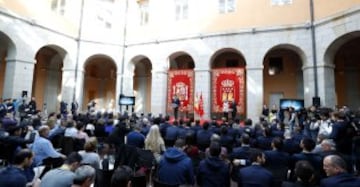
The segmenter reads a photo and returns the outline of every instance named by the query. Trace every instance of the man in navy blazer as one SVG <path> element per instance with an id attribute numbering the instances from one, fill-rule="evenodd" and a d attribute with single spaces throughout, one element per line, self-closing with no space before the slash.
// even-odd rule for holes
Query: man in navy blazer
<path id="1" fill-rule="evenodd" d="M 346 169 L 347 168 L 346 163 L 340 156 L 336 155 L 329 155 L 324 158 L 323 163 L 323 168 L 325 172 L 328 177 L 324 179 L 321 180 L 320 187 L 338 187 L 336 186 L 343 187 L 359 187 L 360 185 L 360 178 L 358 178 L 348 173 Z"/>
<path id="2" fill-rule="evenodd" d="M 262 151 L 255 149 L 251 151 L 249 160 L 252 162 L 251 166 L 248 166 L 240 169 L 238 172 L 237 178 L 235 179 L 237 182 L 239 187 L 251 187 L 255 186 L 262 187 L 270 187 L 274 186 L 274 180 L 273 176 L 271 172 L 267 170 L 262 166 L 265 162 L 265 156 Z"/>

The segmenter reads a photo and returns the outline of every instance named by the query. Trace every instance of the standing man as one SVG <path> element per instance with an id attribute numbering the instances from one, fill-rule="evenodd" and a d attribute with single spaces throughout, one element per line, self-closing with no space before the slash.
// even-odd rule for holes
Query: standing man
<path id="1" fill-rule="evenodd" d="M 235 100 L 232 100 L 231 105 L 231 111 L 232 119 L 233 121 L 236 117 L 237 111 L 237 104 Z"/>
<path id="2" fill-rule="evenodd" d="M 32 114 L 36 114 L 37 107 L 36 104 L 35 97 L 32 97 L 31 100 L 28 105 L 29 105 L 30 113 Z"/>
<path id="3" fill-rule="evenodd" d="M 23 99 L 21 104 L 19 105 L 18 110 L 20 117 L 20 122 L 22 122 L 28 115 L 28 114 L 30 111 L 28 104 L 27 104 L 25 99 Z"/>
<path id="4" fill-rule="evenodd" d="M 61 101 L 60 104 L 60 112 L 64 118 L 65 117 L 66 117 L 68 111 L 67 110 L 67 103 L 65 101 Z"/>
<path id="5" fill-rule="evenodd" d="M 270 187 L 274 186 L 274 181 L 273 174 L 262 166 L 265 162 L 265 155 L 259 150 L 252 150 L 250 154 L 249 159 L 252 164 L 249 166 L 242 168 L 238 171 L 236 180 L 238 184 L 238 186 L 255 186 Z"/>
<path id="6" fill-rule="evenodd" d="M 175 143 L 174 147 L 167 149 L 163 155 L 160 161 L 158 168 L 158 177 L 159 181 L 171 185 L 179 185 L 188 184 L 193 185 L 195 181 L 194 174 L 193 165 L 191 159 L 184 153 L 185 143 L 183 139 L 178 139 Z"/>
<path id="7" fill-rule="evenodd" d="M 73 116 L 75 116 L 77 114 L 78 108 L 79 106 L 77 101 L 75 99 L 71 104 L 71 111 Z"/>
<path id="8" fill-rule="evenodd" d="M 222 108 L 223 112 L 223 117 L 227 120 L 228 120 L 228 116 L 230 108 L 228 100 L 226 100 L 228 99 L 224 100 Z"/>
<path id="9" fill-rule="evenodd" d="M 174 112 L 174 117 L 176 121 L 178 117 L 178 110 L 180 105 L 180 101 L 177 95 L 174 95 L 174 96 L 172 100 L 172 105 Z"/>

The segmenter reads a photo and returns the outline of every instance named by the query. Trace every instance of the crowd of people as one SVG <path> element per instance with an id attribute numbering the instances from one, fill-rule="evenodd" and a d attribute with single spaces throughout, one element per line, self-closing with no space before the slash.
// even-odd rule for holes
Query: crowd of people
<path id="1" fill-rule="evenodd" d="M 166 115 L 156 116 L 124 112 L 120 114 L 98 112 L 92 109 L 85 112 L 79 112 L 76 106 L 67 113 L 67 107 L 64 103 L 58 113 L 45 114 L 36 108 L 35 98 L 33 97 L 31 107 L 25 102 L 14 109 L 6 104 L 0 106 L 0 122 L 0 147 L 1 153 L 0 186 L 9 187 L 35 186 L 46 187 L 109 186 L 114 187 L 159 185 L 176 186 L 184 185 L 209 187 L 252 186 L 273 187 L 282 186 L 286 187 L 297 186 L 319 186 L 323 187 L 342 186 L 351 187 L 360 186 L 359 170 L 360 166 L 360 127 L 360 111 L 352 111 L 345 107 L 334 109 L 312 107 L 296 111 L 291 107 L 279 110 L 275 107 L 269 108 L 265 106 L 259 119 L 240 119 L 233 115 L 229 118 L 213 118 L 207 121 L 182 118 L 178 120 Z M 27 115 L 16 114 L 18 111 Z"/>

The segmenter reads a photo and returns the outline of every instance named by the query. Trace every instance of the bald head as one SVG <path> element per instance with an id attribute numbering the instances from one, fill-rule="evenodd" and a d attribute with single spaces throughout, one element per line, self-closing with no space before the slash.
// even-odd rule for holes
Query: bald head
<path id="1" fill-rule="evenodd" d="M 346 172 L 346 167 L 347 169 L 346 162 L 340 156 L 336 155 L 328 155 L 330 156 L 326 156 L 323 161 L 323 168 L 327 176 L 331 176 L 338 175 L 338 174 Z"/>

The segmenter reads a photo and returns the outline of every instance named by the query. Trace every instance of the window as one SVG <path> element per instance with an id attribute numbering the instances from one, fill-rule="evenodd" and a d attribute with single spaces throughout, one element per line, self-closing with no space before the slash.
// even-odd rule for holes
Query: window
<path id="1" fill-rule="evenodd" d="M 143 1 L 145 2 L 142 2 L 139 4 L 140 8 L 140 25 L 146 25 L 148 23 L 149 17 L 149 5 L 148 1 Z"/>
<path id="2" fill-rule="evenodd" d="M 65 14 L 65 10 L 66 0 L 52 0 L 51 3 L 51 10 L 57 12 L 61 15 L 64 15 Z"/>
<path id="3" fill-rule="evenodd" d="M 235 10 L 235 6 L 236 2 L 235 1 L 237 0 L 220 0 L 218 1 L 219 3 L 219 12 L 222 13 L 227 13 L 234 12 Z"/>
<path id="4" fill-rule="evenodd" d="M 271 0 L 271 5 L 273 6 L 277 6 L 288 5 L 292 4 L 292 0 Z"/>
<path id="5" fill-rule="evenodd" d="M 188 18 L 188 0 L 175 0 L 175 19 L 178 20 L 183 20 Z"/>

